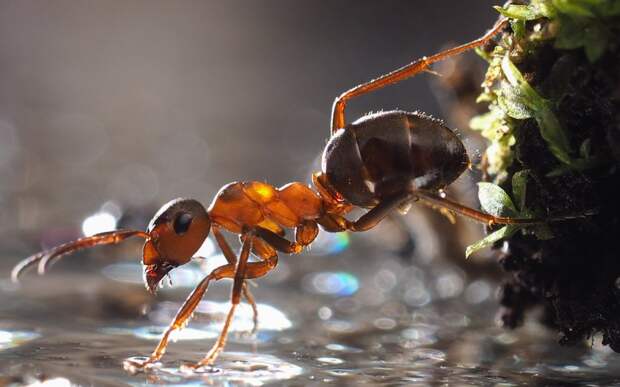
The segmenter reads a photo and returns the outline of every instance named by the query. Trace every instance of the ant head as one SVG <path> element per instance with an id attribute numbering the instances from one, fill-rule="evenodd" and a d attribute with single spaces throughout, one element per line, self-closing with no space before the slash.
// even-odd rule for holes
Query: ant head
<path id="1" fill-rule="evenodd" d="M 146 287 L 150 292 L 154 292 L 162 278 L 172 269 L 188 262 L 203 243 L 210 231 L 211 223 L 208 213 L 198 201 L 191 199 L 175 199 L 162 206 L 152 219 L 147 230 L 149 237 L 143 247 L 144 278 Z"/>

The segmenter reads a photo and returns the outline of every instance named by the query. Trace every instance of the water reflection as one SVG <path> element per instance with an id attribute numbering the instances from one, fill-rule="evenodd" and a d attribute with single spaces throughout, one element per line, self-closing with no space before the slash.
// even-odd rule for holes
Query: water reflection
<path id="1" fill-rule="evenodd" d="M 0 382 L 17 380 L 16 385 L 70 382 L 74 385 L 125 385 L 138 386 L 151 384 L 196 385 L 264 384 L 413 385 L 445 384 L 454 385 L 530 385 L 532 379 L 542 386 L 568 380 L 576 384 L 603 385 L 617 382 L 613 372 L 620 369 L 620 359 L 596 339 L 593 348 L 558 348 L 553 335 L 547 335 L 540 325 L 529 325 L 517 332 L 504 331 L 492 325 L 496 306 L 491 301 L 495 284 L 485 279 L 470 280 L 455 266 L 437 261 L 429 268 L 420 263 L 406 264 L 389 256 L 381 256 L 379 262 L 353 267 L 350 272 L 336 259 L 319 259 L 322 263 L 317 272 L 317 260 L 287 258 L 288 273 L 281 281 L 261 282 L 256 297 L 274 304 L 259 304 L 259 331 L 254 337 L 248 334 L 253 328 L 253 312 L 247 304 L 242 303 L 237 310 L 226 350 L 214 365 L 191 373 L 182 365 L 202 359 L 219 333 L 230 303 L 202 300 L 187 328 L 175 333 L 162 363 L 147 373 L 131 374 L 122 369 L 123 360 L 135 355 L 148 355 L 178 310 L 186 292 L 167 292 L 149 300 L 140 298 L 136 310 L 144 304 L 144 314 L 131 315 L 135 320 L 119 319 L 117 306 L 126 300 L 127 294 L 105 281 L 90 294 L 74 298 L 83 288 L 68 286 L 76 281 L 60 281 L 41 288 L 46 295 L 10 307 L 15 319 L 30 327 L 33 314 L 57 321 L 48 324 L 37 334 L 23 328 L 19 331 L 0 331 Z M 172 271 L 174 286 L 192 287 L 212 268 L 226 262 L 210 241 L 201 248 L 205 257 Z M 140 284 L 133 294 L 142 294 L 142 264 L 122 262 L 109 265 L 102 269 L 104 276 L 119 283 Z M 85 310 L 92 308 L 94 299 L 116 307 L 104 307 L 94 319 L 87 316 Z M 219 299 L 228 300 L 229 286 L 213 286 L 209 294 Z M 60 297 L 47 294 L 53 286 L 68 302 L 59 304 Z M 358 259 L 358 251 L 343 252 Z M 11 291 L 0 283 L 1 292 Z"/>
<path id="2" fill-rule="evenodd" d="M 217 367 L 206 367 L 196 370 L 185 367 L 170 367 L 166 366 L 150 368 L 147 376 L 150 383 L 161 383 L 172 384 L 176 386 L 193 386 L 207 384 L 217 384 L 228 385 L 229 383 L 256 386 L 260 386 L 266 383 L 287 380 L 300 375 L 304 372 L 301 367 L 270 355 L 262 355 L 243 353 L 227 352 L 219 356 Z"/>
<path id="3" fill-rule="evenodd" d="M 215 335 L 219 334 L 223 322 L 230 308 L 230 302 L 225 302 L 201 301 L 195 311 L 192 320 L 193 327 L 202 331 Z M 273 306 L 267 304 L 257 303 L 258 315 L 258 340 L 270 338 L 265 332 L 274 332 L 286 330 L 292 328 L 292 323 L 284 313 Z M 250 332 L 253 328 L 253 313 L 252 308 L 247 304 L 243 303 L 238 306 L 232 323 L 229 331 L 233 333 L 237 332 L 244 333 Z M 151 319 L 155 322 L 167 325 L 172 320 L 180 305 L 176 303 L 165 302 L 160 304 L 150 315 Z"/>
<path id="4" fill-rule="evenodd" d="M 0 350 L 4 350 L 18 346 L 35 339 L 40 336 L 38 333 L 25 331 L 12 331 L 0 330 Z"/>
<path id="5" fill-rule="evenodd" d="M 313 243 L 312 246 L 312 255 L 336 255 L 346 250 L 350 244 L 350 236 L 347 232 L 333 233 L 321 232 Z"/>
<path id="6" fill-rule="evenodd" d="M 28 387 L 71 387 L 72 383 L 68 379 L 62 378 L 54 378 L 50 379 L 33 381 L 32 383 L 24 384 Z"/>
<path id="7" fill-rule="evenodd" d="M 357 292 L 359 288 L 359 281 L 353 274 L 345 272 L 322 272 L 308 275 L 304 280 L 304 287 L 309 291 L 317 294 L 330 295 L 338 297 L 350 296 Z"/>
<path id="8" fill-rule="evenodd" d="M 106 334 L 125 335 L 132 335 L 141 339 L 153 341 L 159 341 L 162 335 L 167 328 L 167 326 L 148 326 L 146 327 L 140 327 L 131 329 L 129 328 L 103 328 L 101 331 Z M 187 341 L 212 339 L 218 336 L 216 332 L 190 328 L 183 328 L 185 329 L 175 331 L 170 335 L 171 341 Z"/>
<path id="9" fill-rule="evenodd" d="M 143 284 L 143 266 L 137 262 L 123 262 L 121 263 L 116 263 L 105 266 L 102 270 L 102 274 L 109 279 L 120 282 L 134 284 Z M 176 268 L 169 273 L 169 283 L 176 287 L 193 288 L 204 278 L 205 274 L 197 264 L 192 263 L 181 267 Z M 161 285 L 162 290 L 166 290 L 167 281 L 162 281 Z"/>

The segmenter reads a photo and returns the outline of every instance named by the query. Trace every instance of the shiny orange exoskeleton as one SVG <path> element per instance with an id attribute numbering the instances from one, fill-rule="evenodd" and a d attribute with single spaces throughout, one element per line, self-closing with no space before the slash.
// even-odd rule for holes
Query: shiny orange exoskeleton
<path id="1" fill-rule="evenodd" d="M 194 199 L 176 199 L 166 204 L 157 212 L 146 231 L 120 230 L 84 238 L 29 257 L 15 267 L 12 274 L 15 280 L 29 266 L 38 265 L 39 273 L 43 274 L 52 260 L 77 250 L 103 244 L 116 244 L 129 237 L 138 236 L 146 240 L 143 249 L 144 280 L 148 290 L 154 292 L 162 278 L 172 269 L 189 262 L 211 231 L 228 263 L 210 272 L 197 286 L 184 303 L 152 354 L 143 361 L 127 361 L 127 366 L 140 368 L 156 362 L 164 355 L 171 332 L 185 326 L 207 289 L 210 282 L 225 278 L 233 279 L 231 306 L 219 338 L 204 359 L 192 367 L 211 365 L 224 348 L 229 327 L 236 308 L 243 296 L 254 308 L 256 325 L 256 310 L 253 298 L 244 280 L 262 277 L 275 268 L 278 262 L 278 252 L 298 254 L 315 240 L 320 227 L 329 232 L 350 231 L 364 231 L 373 227 L 395 209 L 403 208 L 418 200 L 488 224 L 533 223 L 533 219 L 518 219 L 492 216 L 449 200 L 438 193 L 462 174 L 469 165 L 469 159 L 462 143 L 456 135 L 439 121 L 421 113 L 398 111 L 382 112 L 366 116 L 350 124 L 345 123 L 345 104 L 352 98 L 400 81 L 426 70 L 433 63 L 484 44 L 507 25 L 503 19 L 482 37 L 469 43 L 423 58 L 344 93 L 335 100 L 332 114 L 331 137 L 323 152 L 322 171 L 313 175 L 313 187 L 295 181 L 280 188 L 258 181 L 229 183 L 219 191 L 207 210 Z M 239 235 L 242 243 L 240 254 L 236 255 L 222 234 L 223 230 Z M 353 222 L 344 217 L 356 206 L 369 210 Z M 286 238 L 286 229 L 295 229 L 294 241 Z"/>

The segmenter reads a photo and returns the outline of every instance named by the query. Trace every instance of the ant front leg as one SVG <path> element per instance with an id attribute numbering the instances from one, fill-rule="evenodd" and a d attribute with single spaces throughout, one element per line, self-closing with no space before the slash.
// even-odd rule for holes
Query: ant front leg
<path id="1" fill-rule="evenodd" d="M 164 354 L 169 341 L 170 336 L 173 331 L 181 329 L 186 326 L 194 311 L 208 288 L 210 281 L 215 280 L 219 280 L 225 278 L 233 278 L 235 274 L 235 264 L 227 264 L 214 269 L 211 273 L 200 282 L 188 297 L 177 313 L 174 319 L 164 333 L 153 353 L 144 361 L 128 360 L 124 362 L 125 369 L 138 368 L 142 369 L 160 360 Z"/>
<path id="2" fill-rule="evenodd" d="M 246 234 L 235 272 L 233 288 L 231 298 L 231 306 L 218 339 L 206 356 L 199 362 L 189 367 L 195 369 L 205 366 L 211 365 L 222 351 L 226 344 L 228 333 L 236 308 L 240 302 L 244 281 L 246 277 L 246 272 L 248 265 L 248 260 L 254 238 L 254 230 Z"/>
<path id="3" fill-rule="evenodd" d="M 216 241 L 222 252 L 229 264 L 236 265 L 237 258 L 235 254 L 226 240 L 222 234 L 219 227 L 214 225 L 212 228 L 212 232 L 215 237 Z M 256 333 L 258 326 L 258 311 L 256 303 L 254 298 L 248 287 L 247 283 L 244 282 L 242 292 L 243 290 L 243 295 L 252 308 L 253 314 L 253 327 L 250 334 Z"/>
<path id="4" fill-rule="evenodd" d="M 386 86 L 400 82 L 428 69 L 430 65 L 434 63 L 483 45 L 489 41 L 508 24 L 508 19 L 502 19 L 496 23 L 494 27 L 483 36 L 466 44 L 442 51 L 429 57 L 423 57 L 411 63 L 389 73 L 355 87 L 349 90 L 337 97 L 334 103 L 332 113 L 331 133 L 333 134 L 338 130 L 346 126 L 345 111 L 347 101 L 355 97 L 372 92 Z"/>

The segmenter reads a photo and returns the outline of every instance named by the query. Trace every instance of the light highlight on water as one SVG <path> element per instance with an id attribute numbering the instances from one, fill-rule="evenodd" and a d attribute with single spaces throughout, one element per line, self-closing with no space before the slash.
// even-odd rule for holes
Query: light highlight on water
<path id="1" fill-rule="evenodd" d="M 85 236 L 91 236 L 102 232 L 111 231 L 116 229 L 117 221 L 116 217 L 110 213 L 106 212 L 98 212 L 88 217 L 83 221 L 82 226 L 82 231 Z"/>
<path id="2" fill-rule="evenodd" d="M 102 332 L 107 334 L 124 335 L 131 335 L 146 340 L 155 341 L 159 341 L 162 335 L 167 328 L 167 326 L 147 326 L 145 327 L 139 327 L 134 329 L 126 328 L 103 328 Z M 217 337 L 217 333 L 209 331 L 191 328 L 183 328 L 185 329 L 173 331 L 170 336 L 171 341 L 188 341 L 210 339 Z"/>
<path id="3" fill-rule="evenodd" d="M 125 283 L 138 284 L 143 284 L 143 268 L 141 264 L 136 262 L 128 262 L 124 263 L 115 263 L 107 266 L 102 269 L 102 274 L 112 280 Z M 169 274 L 173 286 L 182 287 L 193 287 L 206 276 L 196 265 L 189 264 L 185 266 L 173 269 Z M 163 284 L 168 283 L 164 279 Z"/>
<path id="4" fill-rule="evenodd" d="M 311 251 L 313 255 L 335 255 L 340 253 L 348 248 L 350 244 L 350 235 L 346 232 L 335 233 L 321 232 L 312 245 L 312 249 Z"/>
<path id="5" fill-rule="evenodd" d="M 0 330 L 0 350 L 3 350 L 16 347 L 41 336 L 37 333 L 33 332 L 21 331 L 10 331 Z"/>
<path id="6" fill-rule="evenodd" d="M 352 295 L 358 291 L 359 287 L 359 281 L 353 274 L 346 272 L 323 272 L 312 274 L 305 278 L 305 286 L 308 291 L 319 294 L 330 295 L 340 297 Z"/>

